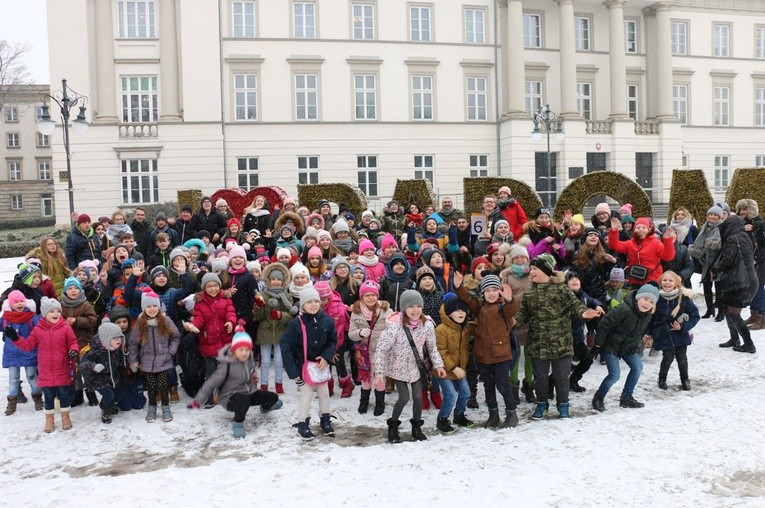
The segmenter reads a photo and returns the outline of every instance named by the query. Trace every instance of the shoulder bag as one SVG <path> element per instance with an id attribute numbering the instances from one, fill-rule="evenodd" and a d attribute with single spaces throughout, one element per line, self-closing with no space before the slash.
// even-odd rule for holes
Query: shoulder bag
<path id="1" fill-rule="evenodd" d="M 303 381 L 310 385 L 318 385 L 326 383 L 331 379 L 331 370 L 328 364 L 325 369 L 320 369 L 319 362 L 308 360 L 307 347 L 308 340 L 306 327 L 301 317 L 298 316 L 301 326 L 303 337 L 304 361 L 302 368 L 302 376 Z"/>
<path id="2" fill-rule="evenodd" d="M 408 341 L 413 353 L 417 367 L 418 367 L 423 385 L 427 384 L 428 375 L 423 361 L 417 349 L 410 331 L 407 326 L 402 324 L 402 326 L 407 337 Z"/>

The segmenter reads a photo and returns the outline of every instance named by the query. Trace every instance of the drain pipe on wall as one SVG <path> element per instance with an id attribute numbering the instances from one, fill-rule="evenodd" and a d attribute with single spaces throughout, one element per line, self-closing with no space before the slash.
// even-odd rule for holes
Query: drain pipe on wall
<path id="1" fill-rule="evenodd" d="M 501 163 L 501 150 L 500 127 L 500 106 L 499 83 L 499 62 L 498 58 L 499 48 L 498 42 L 499 16 L 499 0 L 494 0 L 494 77 L 495 99 L 495 114 L 496 136 L 497 170 L 497 176 L 502 176 Z"/>
<path id="2" fill-rule="evenodd" d="M 223 173 L 223 188 L 228 188 L 227 161 L 226 132 L 225 111 L 225 85 L 224 72 L 225 68 L 224 63 L 223 38 L 222 29 L 223 31 L 223 16 L 221 0 L 218 0 L 218 10 L 219 20 L 218 24 L 219 32 L 219 61 L 220 83 L 220 116 L 222 139 Z"/>

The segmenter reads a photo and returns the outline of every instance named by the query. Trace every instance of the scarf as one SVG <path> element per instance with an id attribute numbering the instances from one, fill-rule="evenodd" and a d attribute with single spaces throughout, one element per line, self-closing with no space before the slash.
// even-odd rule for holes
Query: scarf
<path id="1" fill-rule="evenodd" d="M 66 294 L 62 294 L 61 301 L 62 306 L 72 308 L 76 307 L 85 302 L 86 298 L 84 291 L 80 291 L 78 297 L 74 299 L 69 298 Z"/>
<path id="2" fill-rule="evenodd" d="M 365 256 L 359 256 L 358 261 L 358 263 L 366 267 L 372 267 L 378 264 L 379 260 L 378 256 L 375 255 L 370 259 Z"/>
<path id="3" fill-rule="evenodd" d="M 287 291 L 285 288 L 281 287 L 279 288 L 267 287 L 263 290 L 263 294 L 268 297 L 268 299 L 274 298 L 280 301 L 286 309 L 290 309 L 292 306 L 292 302 L 289 301 Z"/>
<path id="4" fill-rule="evenodd" d="M 155 327 L 158 326 L 158 320 L 155 316 L 154 318 L 151 318 L 147 319 L 147 325 Z"/>
<path id="5" fill-rule="evenodd" d="M 23 324 L 31 321 L 35 317 L 35 312 L 30 311 L 25 306 L 25 310 L 21 311 L 3 311 L 2 319 L 8 322 L 15 324 Z"/>
<path id="6" fill-rule="evenodd" d="M 268 216 L 271 213 L 266 209 L 251 209 L 248 213 L 248 214 L 253 216 L 254 217 Z"/>
<path id="7" fill-rule="evenodd" d="M 670 222 L 670 227 L 674 228 L 676 232 L 678 242 L 683 243 L 690 231 L 690 228 L 692 224 L 692 218 L 685 218 L 684 220 L 678 221 L 674 219 Z"/>
<path id="8" fill-rule="evenodd" d="M 660 290 L 659 293 L 661 297 L 667 300 L 671 300 L 675 299 L 678 295 L 680 290 L 678 289 L 674 289 L 676 290 L 668 291 L 664 291 Z"/>
<path id="9" fill-rule="evenodd" d="M 339 249 L 345 253 L 349 253 L 353 245 L 353 241 L 350 235 L 344 240 L 336 239 L 333 240 L 333 244 Z"/>
<path id="10" fill-rule="evenodd" d="M 491 241 L 493 243 L 497 242 L 502 243 L 514 244 L 514 238 L 512 232 L 511 232 L 506 236 L 500 236 L 500 235 L 496 233 L 492 236 Z"/>
<path id="11" fill-rule="evenodd" d="M 244 266 L 238 269 L 234 269 L 233 267 L 229 267 L 228 270 L 227 270 L 229 274 L 235 275 L 239 275 L 243 274 L 246 270 L 246 266 Z"/>
<path id="12" fill-rule="evenodd" d="M 133 233 L 131 227 L 127 224 L 110 224 L 107 229 L 106 234 L 110 240 L 119 239 L 123 234 L 128 233 Z"/>
<path id="13" fill-rule="evenodd" d="M 307 284 L 299 287 L 294 284 L 294 282 L 290 282 L 290 284 L 288 288 L 290 293 L 295 299 L 299 299 L 302 291 L 308 288 L 313 287 L 313 283 L 309 280 Z"/>
<path id="14" fill-rule="evenodd" d="M 538 244 L 541 241 L 550 236 L 554 236 L 554 231 L 550 228 L 537 225 L 537 228 L 530 227 L 528 233 L 530 239 L 534 245 Z"/>
<path id="15" fill-rule="evenodd" d="M 386 270 L 386 279 L 392 282 L 399 283 L 403 282 L 409 278 L 410 278 L 410 270 L 408 269 L 401 273 L 397 273 L 390 270 Z"/>
<path id="16" fill-rule="evenodd" d="M 722 249 L 722 242 L 719 230 L 719 226 L 723 221 L 719 221 L 714 224 L 707 222 L 703 225 L 695 241 L 689 248 L 692 257 L 699 259 L 703 259 L 705 250 L 712 250 L 716 251 Z"/>
<path id="17" fill-rule="evenodd" d="M 511 274 L 517 278 L 522 278 L 528 275 L 530 269 L 528 265 L 523 265 L 511 264 L 508 268 Z"/>
<path id="18" fill-rule="evenodd" d="M 380 305 L 376 302 L 374 309 L 369 309 L 366 304 L 362 303 L 359 305 L 362 315 L 366 321 L 371 323 L 372 321 L 379 312 Z"/>

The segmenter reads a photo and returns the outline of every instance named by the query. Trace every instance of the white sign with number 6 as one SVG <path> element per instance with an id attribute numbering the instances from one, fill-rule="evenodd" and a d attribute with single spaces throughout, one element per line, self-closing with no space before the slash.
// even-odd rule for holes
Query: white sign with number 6
<path id="1" fill-rule="evenodd" d="M 471 231 L 473 235 L 480 235 L 485 232 L 486 227 L 485 220 L 485 216 L 481 214 L 471 214 Z"/>

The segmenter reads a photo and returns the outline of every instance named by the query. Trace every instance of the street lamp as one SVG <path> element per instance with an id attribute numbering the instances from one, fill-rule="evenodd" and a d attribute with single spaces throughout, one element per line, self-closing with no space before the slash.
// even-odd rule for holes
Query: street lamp
<path id="1" fill-rule="evenodd" d="M 563 123 L 563 118 L 559 115 L 555 114 L 549 107 L 549 105 L 544 105 L 533 115 L 532 119 L 534 126 L 532 133 L 532 137 L 534 141 L 539 141 L 542 137 L 542 130 L 539 128 L 543 126 L 546 134 L 547 146 L 547 182 L 546 189 L 547 201 L 546 205 L 550 206 L 552 201 L 551 176 L 551 158 L 550 135 L 554 128 L 555 139 L 561 142 L 564 138 Z"/>
<path id="2" fill-rule="evenodd" d="M 74 213 L 74 197 L 72 177 L 69 132 L 70 111 L 79 104 L 79 113 L 71 123 L 72 130 L 78 135 L 84 134 L 88 128 L 88 123 L 85 115 L 86 109 L 87 97 L 80 95 L 67 86 L 67 80 L 62 78 L 62 90 L 54 92 L 50 95 L 46 95 L 43 102 L 41 115 L 37 121 L 38 130 L 41 134 L 49 136 L 54 132 L 57 123 L 51 118 L 47 98 L 59 105 L 61 121 L 63 128 L 63 139 L 66 156 L 70 218 Z"/>

